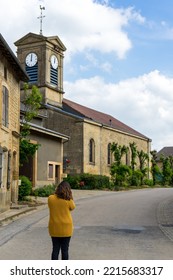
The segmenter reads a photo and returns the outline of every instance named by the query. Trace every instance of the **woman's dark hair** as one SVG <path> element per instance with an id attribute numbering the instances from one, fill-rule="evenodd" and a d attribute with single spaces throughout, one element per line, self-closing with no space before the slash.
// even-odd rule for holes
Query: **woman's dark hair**
<path id="1" fill-rule="evenodd" d="M 63 199 L 68 200 L 73 199 L 70 185 L 67 181 L 62 181 L 57 187 L 55 193 L 58 197 Z"/>

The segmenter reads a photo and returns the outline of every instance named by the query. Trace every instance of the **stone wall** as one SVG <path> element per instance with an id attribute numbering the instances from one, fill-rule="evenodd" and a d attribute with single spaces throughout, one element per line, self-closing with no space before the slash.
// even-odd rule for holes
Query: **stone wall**
<path id="1" fill-rule="evenodd" d="M 145 138 L 141 138 L 130 135 L 120 132 L 119 132 L 114 129 L 110 127 L 105 127 L 99 124 L 89 123 L 85 122 L 84 125 L 84 135 L 85 133 L 84 142 L 84 173 L 88 173 L 104 175 L 110 176 L 110 166 L 108 163 L 108 144 L 114 142 L 119 144 L 117 145 L 124 145 L 128 147 L 129 147 L 129 143 L 135 142 L 139 151 L 143 150 L 145 153 L 149 153 L 150 149 L 150 142 L 148 142 Z M 95 164 L 89 163 L 89 142 L 91 138 L 94 140 L 95 144 Z M 124 165 L 126 162 L 126 158 L 124 155 L 123 161 Z M 130 150 L 129 152 L 129 159 L 130 157 Z"/>
<path id="2" fill-rule="evenodd" d="M 49 110 L 48 117 L 45 122 L 46 127 L 65 134 L 70 136 L 70 140 L 64 144 L 64 157 L 70 160 L 70 162 L 67 167 L 65 171 L 70 174 L 74 174 L 87 173 L 105 175 L 110 176 L 110 164 L 108 164 L 108 144 L 114 142 L 120 145 L 124 145 L 129 146 L 129 143 L 135 142 L 139 151 L 142 150 L 149 154 L 150 148 L 150 142 L 145 138 L 141 138 L 131 135 L 130 135 L 117 131 L 111 127 L 106 127 L 100 124 L 93 121 L 85 120 L 85 121 L 81 118 L 73 115 L 67 114 L 58 110 Z M 94 163 L 89 163 L 89 143 L 90 139 L 93 139 L 95 144 L 95 158 Z M 124 156 L 124 163 L 126 162 L 126 158 Z M 130 153 L 129 156 L 130 159 Z"/>

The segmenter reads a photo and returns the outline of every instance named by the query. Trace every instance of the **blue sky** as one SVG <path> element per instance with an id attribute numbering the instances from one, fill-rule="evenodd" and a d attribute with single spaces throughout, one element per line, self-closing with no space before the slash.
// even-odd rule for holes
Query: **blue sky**
<path id="1" fill-rule="evenodd" d="M 48 36 L 58 35 L 67 48 L 64 60 L 64 83 L 65 97 L 81 104 L 109 114 L 137 130 L 152 139 L 152 149 L 160 150 L 163 146 L 173 146 L 173 120 L 172 116 L 173 108 L 173 1 L 139 0 L 133 1 L 125 0 L 21 0 L 6 0 L 1 3 L 0 18 L 0 31 L 14 52 L 16 51 L 13 43 L 23 36 L 30 32 L 39 33 L 39 22 L 37 18 L 40 14 L 39 5 L 45 6 L 43 25 L 43 35 Z"/>

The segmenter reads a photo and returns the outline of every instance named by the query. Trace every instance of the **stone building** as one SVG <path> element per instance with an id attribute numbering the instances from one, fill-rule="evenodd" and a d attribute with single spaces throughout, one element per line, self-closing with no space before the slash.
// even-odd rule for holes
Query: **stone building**
<path id="1" fill-rule="evenodd" d="M 63 143 L 68 141 L 69 139 L 68 135 L 65 135 L 52 127 L 44 127 L 44 124 L 49 117 L 49 112 L 44 105 L 48 103 L 54 106 L 62 107 L 63 89 L 63 78 L 62 73 L 63 65 L 63 51 L 65 51 L 65 47 L 57 36 L 47 38 L 41 35 L 29 33 L 14 44 L 18 47 L 17 51 L 18 57 L 23 68 L 27 73 L 29 77 L 29 84 L 32 88 L 33 83 L 37 86 L 42 94 L 43 100 L 43 105 L 37 118 L 32 121 L 31 128 L 30 139 L 32 143 L 39 144 L 40 146 L 34 157 L 30 158 L 29 162 L 24 164 L 20 169 L 20 175 L 26 175 L 32 182 L 33 187 L 37 187 L 52 184 L 56 184 L 63 180 L 64 175 L 63 172 Z M 23 101 L 24 93 L 21 87 L 21 101 Z M 23 111 L 23 107 L 21 103 L 21 118 Z"/>
<path id="2" fill-rule="evenodd" d="M 19 143 L 20 123 L 19 119 L 20 113 L 20 81 L 28 82 L 28 76 L 22 68 L 17 59 L 8 45 L 0 33 L 0 105 L 0 171 L 0 213 L 6 210 L 10 207 L 11 203 L 16 203 L 18 198 L 18 190 L 19 168 Z"/>
<path id="3" fill-rule="evenodd" d="M 139 151 L 143 150 L 145 153 L 150 154 L 150 148 L 151 140 L 147 137 L 118 120 L 110 115 L 92 109 L 63 98 L 63 109 L 54 108 L 46 121 L 45 126 L 55 129 L 70 136 L 70 141 L 64 144 L 64 168 L 66 173 L 73 174 L 87 173 L 105 175 L 110 176 L 110 167 L 113 159 L 110 148 L 113 142 L 117 143 L 120 145 L 124 145 L 129 147 L 129 144 L 135 142 Z M 129 154 L 123 158 L 124 164 L 130 164 L 130 149 Z M 66 160 L 68 160 L 68 164 L 66 164 Z M 53 120 L 59 120 L 56 122 Z"/>
<path id="4" fill-rule="evenodd" d="M 110 149 L 111 143 L 116 142 L 120 145 L 129 145 L 129 143 L 135 142 L 139 150 L 142 150 L 146 153 L 150 154 L 150 146 L 151 140 L 147 137 L 135 130 L 131 128 L 109 115 L 91 109 L 71 101 L 64 98 L 63 81 L 63 63 L 64 53 L 66 49 L 58 36 L 48 37 L 29 33 L 16 42 L 18 58 L 23 68 L 28 74 L 30 78 L 30 84 L 36 84 L 43 96 L 43 105 L 48 117 L 43 120 L 43 128 L 56 131 L 70 137 L 69 141 L 64 143 L 64 172 L 71 174 L 88 173 L 104 175 L 110 175 L 111 155 Z M 130 155 L 123 161 L 129 162 Z"/>

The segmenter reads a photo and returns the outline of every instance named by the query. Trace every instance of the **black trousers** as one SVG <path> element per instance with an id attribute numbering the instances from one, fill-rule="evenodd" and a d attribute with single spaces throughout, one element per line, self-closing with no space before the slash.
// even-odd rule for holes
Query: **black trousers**
<path id="1" fill-rule="evenodd" d="M 62 260 L 68 260 L 69 258 L 69 245 L 71 237 L 51 237 L 52 239 L 52 247 L 53 245 L 51 259 L 54 260 L 58 260 L 60 250 L 61 252 L 61 256 Z"/>

